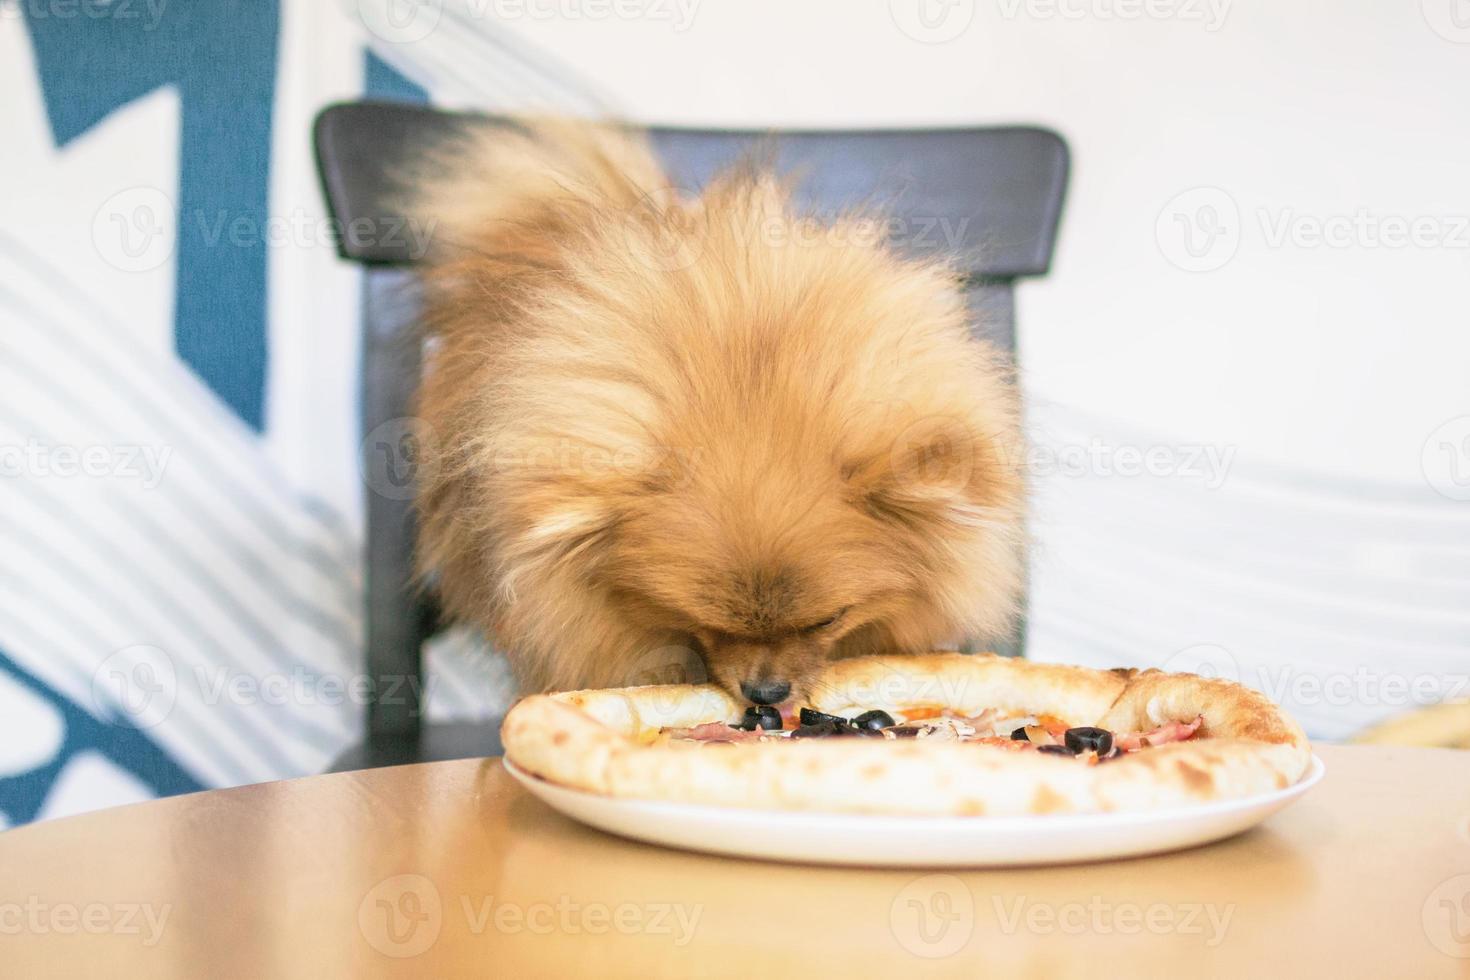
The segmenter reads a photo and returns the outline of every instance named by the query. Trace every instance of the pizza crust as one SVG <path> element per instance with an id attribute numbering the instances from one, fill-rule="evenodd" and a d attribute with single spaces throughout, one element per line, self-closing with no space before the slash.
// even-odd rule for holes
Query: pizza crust
<path id="1" fill-rule="evenodd" d="M 501 729 L 507 757 L 524 770 L 562 785 L 608 795 L 762 809 L 917 815 L 1015 815 L 1133 811 L 1243 797 L 1280 789 L 1300 779 L 1310 763 L 1310 747 L 1299 727 L 1262 694 L 1228 681 L 1154 671 L 1106 671 L 981 655 L 935 654 L 868 658 L 835 663 L 813 685 L 812 707 L 842 715 L 877 707 L 896 713 L 919 707 L 949 707 L 965 715 L 996 707 L 1007 712 L 1056 715 L 1075 725 L 1093 724 L 1120 732 L 1146 730 L 1165 722 L 1205 719 L 1194 740 L 1153 747 L 1093 766 L 1063 757 L 948 741 L 841 738 L 735 744 L 645 743 L 659 728 L 738 720 L 744 707 L 714 685 L 640 687 L 531 696 L 514 706 Z"/>

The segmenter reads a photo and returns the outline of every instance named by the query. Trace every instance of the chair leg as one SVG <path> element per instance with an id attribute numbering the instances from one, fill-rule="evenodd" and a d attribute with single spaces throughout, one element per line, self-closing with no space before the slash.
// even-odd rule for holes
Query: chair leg
<path id="1" fill-rule="evenodd" d="M 432 607 L 415 585 L 414 564 L 415 519 L 413 497 L 422 424 L 411 415 L 412 399 L 420 378 L 421 346 L 415 324 L 418 305 L 412 278 L 403 271 L 369 270 L 364 277 L 364 323 L 362 361 L 362 473 L 365 485 L 366 558 L 366 668 L 372 687 L 366 722 L 369 743 L 380 737 L 398 740 L 417 737 L 422 721 L 422 647 L 432 623 Z"/>

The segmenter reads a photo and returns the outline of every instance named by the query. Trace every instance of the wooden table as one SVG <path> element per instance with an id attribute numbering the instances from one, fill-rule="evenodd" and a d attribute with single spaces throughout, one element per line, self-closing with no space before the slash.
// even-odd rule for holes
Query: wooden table
<path id="1" fill-rule="evenodd" d="M 1157 857 L 1071 867 L 941 873 L 767 864 L 670 851 L 606 836 L 564 819 L 522 791 L 494 760 L 473 760 L 324 776 L 193 795 L 76 817 L 0 834 L 0 975 L 7 977 L 499 977 L 644 976 L 905 977 L 918 975 L 1203 977 L 1207 976 L 1470 977 L 1470 753 L 1445 750 L 1325 747 L 1328 778 L 1312 793 L 1256 830 L 1213 846 Z"/>

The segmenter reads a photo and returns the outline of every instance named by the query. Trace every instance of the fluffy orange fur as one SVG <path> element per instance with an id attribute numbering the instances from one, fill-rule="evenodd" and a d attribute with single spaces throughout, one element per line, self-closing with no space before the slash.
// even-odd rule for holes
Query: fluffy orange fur
<path id="1" fill-rule="evenodd" d="M 628 131 L 584 124 L 544 121 L 467 130 L 414 179 L 414 211 L 433 232 L 424 280 L 430 355 L 417 407 L 429 430 L 420 496 L 421 568 L 434 578 L 448 614 L 478 624 L 510 657 L 524 690 L 635 684 L 694 650 L 714 679 L 733 691 L 759 680 L 793 685 L 832 657 L 944 648 L 967 635 L 994 636 L 1009 628 L 1021 583 L 1023 490 L 1016 400 L 1003 357 L 971 336 L 960 282 L 944 265 L 901 258 L 881 242 L 861 215 L 825 223 L 797 213 L 783 184 L 753 164 L 736 167 L 693 196 L 675 194 L 644 141 Z"/>

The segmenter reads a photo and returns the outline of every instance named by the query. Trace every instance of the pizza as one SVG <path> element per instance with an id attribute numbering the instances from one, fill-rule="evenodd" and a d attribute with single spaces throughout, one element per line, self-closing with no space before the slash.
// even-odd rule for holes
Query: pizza
<path id="1" fill-rule="evenodd" d="M 839 660 L 811 682 L 806 704 L 785 709 L 745 706 L 714 685 L 659 685 L 530 696 L 510 710 L 501 729 L 506 757 L 522 770 L 559 785 L 612 796 L 759 809 L 912 815 L 991 816 L 1137 811 L 1251 796 L 1290 786 L 1304 775 L 1311 759 L 1310 746 L 1299 726 L 1263 694 L 1226 680 L 1152 670 L 1103 670 L 982 655 L 938 653 Z"/>

